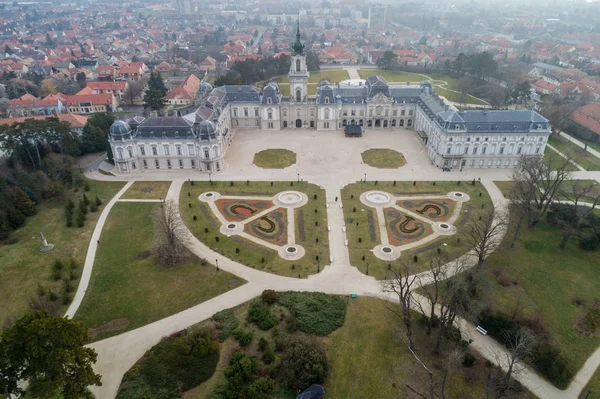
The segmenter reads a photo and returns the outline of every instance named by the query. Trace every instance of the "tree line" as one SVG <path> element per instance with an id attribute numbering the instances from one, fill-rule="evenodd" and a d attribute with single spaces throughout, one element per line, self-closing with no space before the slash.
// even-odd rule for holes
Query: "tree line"
<path id="1" fill-rule="evenodd" d="M 37 206 L 42 200 L 62 199 L 66 190 L 76 183 L 72 173 L 74 157 L 89 153 L 105 151 L 108 145 L 107 136 L 110 126 L 114 121 L 113 114 L 99 113 L 89 118 L 81 136 L 71 130 L 70 125 L 55 118 L 40 120 L 29 119 L 9 125 L 0 125 L 0 150 L 7 155 L 0 170 L 0 240 L 6 240 L 12 231 L 23 225 L 28 217 L 36 213 Z"/>

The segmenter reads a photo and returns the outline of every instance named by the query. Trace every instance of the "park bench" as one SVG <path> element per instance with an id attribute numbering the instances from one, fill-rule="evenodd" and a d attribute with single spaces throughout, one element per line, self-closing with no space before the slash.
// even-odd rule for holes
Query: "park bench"
<path id="1" fill-rule="evenodd" d="M 476 330 L 483 335 L 487 335 L 487 330 L 486 330 L 480 326 L 478 326 L 477 325 Z"/>

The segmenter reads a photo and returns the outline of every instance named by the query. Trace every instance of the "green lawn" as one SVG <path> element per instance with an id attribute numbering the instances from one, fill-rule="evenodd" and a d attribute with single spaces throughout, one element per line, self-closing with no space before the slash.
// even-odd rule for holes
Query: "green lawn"
<path id="1" fill-rule="evenodd" d="M 572 159 L 576 163 L 583 167 L 584 169 L 594 171 L 600 170 L 600 159 L 576 145 L 571 143 L 561 136 L 555 135 L 549 139 L 549 143 L 555 148 Z"/>
<path id="2" fill-rule="evenodd" d="M 329 263 L 329 252 L 325 198 L 325 191 L 317 186 L 304 182 L 274 182 L 272 186 L 270 182 L 250 182 L 236 181 L 232 187 L 229 182 L 195 182 L 193 187 L 189 181 L 184 184 L 180 198 L 180 208 L 182 216 L 187 226 L 198 239 L 214 250 L 233 260 L 254 268 L 268 272 L 293 277 L 304 277 L 317 272 L 317 265 L 316 256 L 319 256 L 321 267 Z M 304 192 L 309 197 L 309 202 L 303 207 L 296 209 L 296 216 L 301 211 L 303 215 L 305 234 L 304 241 L 296 233 L 296 242 L 305 249 L 306 255 L 297 261 L 288 261 L 283 259 L 273 250 L 247 240 L 241 237 L 233 237 L 229 238 L 219 232 L 220 224 L 206 203 L 199 201 L 198 196 L 202 193 L 208 191 L 216 191 L 223 195 L 234 195 L 269 196 L 287 190 L 296 190 Z M 297 217 L 295 228 L 299 229 L 299 222 Z M 193 220 L 193 215 L 197 215 L 197 221 Z M 192 203 L 191 209 L 187 203 Z M 219 236 L 219 242 L 214 238 Z M 236 248 L 241 250 L 236 254 Z M 317 201 L 313 198 L 317 194 Z M 314 226 L 317 221 L 319 226 Z M 204 233 L 207 228 L 209 233 Z"/>
<path id="3" fill-rule="evenodd" d="M 359 69 L 358 72 L 362 79 L 377 75 L 383 77 L 388 83 L 403 84 L 409 82 L 412 84 L 418 84 L 424 80 L 431 79 L 435 91 L 440 95 L 446 97 L 447 101 L 460 102 L 460 94 L 450 90 L 457 91 L 458 83 L 456 79 L 446 76 L 434 74 L 421 74 L 399 71 L 393 71 L 378 69 Z M 465 101 L 465 105 L 483 105 L 486 103 L 471 95 L 467 95 Z"/>
<path id="4" fill-rule="evenodd" d="M 505 198 L 508 198 L 510 194 L 512 188 L 513 182 L 511 181 L 494 181 L 493 183 L 499 188 Z"/>
<path id="5" fill-rule="evenodd" d="M 562 182 L 558 200 L 573 200 L 572 187 L 575 184 L 581 187 L 587 187 L 592 186 L 593 188 L 588 195 L 580 197 L 580 202 L 593 202 L 596 197 L 600 194 L 600 183 L 594 180 L 566 180 Z M 512 181 L 494 181 L 494 183 L 501 191 L 507 199 L 509 195 L 512 187 Z"/>
<path id="6" fill-rule="evenodd" d="M 348 71 L 341 69 L 337 70 L 325 69 L 323 70 L 315 71 L 311 71 L 309 78 L 309 83 L 313 83 L 318 84 L 322 79 L 328 80 L 331 84 L 336 83 L 345 80 L 349 79 Z"/>
<path id="7" fill-rule="evenodd" d="M 524 315 L 531 317 L 538 313 L 550 332 L 551 338 L 561 348 L 564 355 L 571 360 L 573 370 L 577 371 L 590 354 L 600 345 L 600 335 L 590 338 L 579 335 L 573 328 L 576 321 L 588 311 L 594 300 L 598 300 L 598 287 L 600 287 L 600 275 L 598 271 L 598 252 L 589 252 L 579 249 L 575 238 L 571 239 L 565 249 L 560 249 L 561 231 L 542 222 L 535 229 L 528 229 L 525 225 L 515 248 L 511 249 L 502 248 L 496 253 L 491 255 L 484 263 L 486 295 L 482 306 L 510 313 L 519 295 L 523 295 L 523 301 L 531 306 L 525 310 Z M 577 298 L 583 300 L 584 306 L 577 307 L 573 301 Z M 500 285 L 499 280 L 511 284 Z M 509 233 L 506 239 L 513 239 Z"/>
<path id="8" fill-rule="evenodd" d="M 62 285 L 61 281 L 56 282 L 51 279 L 52 266 L 57 258 L 67 262 L 73 257 L 79 266 L 76 272 L 77 278 L 72 285 L 77 286 L 91 236 L 98 218 L 106 203 L 125 185 L 121 182 L 88 181 L 90 191 L 85 193 L 90 200 L 98 196 L 103 203 L 98 212 L 88 213 L 84 228 L 75 227 L 67 228 L 65 224 L 64 207 L 65 201 L 48 201 L 39 205 L 37 214 L 27 219 L 26 224 L 12 234 L 19 241 L 11 245 L 0 245 L 0 325 L 2 325 L 7 317 L 21 317 L 29 308 L 29 302 L 36 297 L 38 284 L 60 293 Z M 56 246 L 51 252 L 39 253 L 40 241 L 39 234 L 41 230 L 49 242 Z M 84 191 L 80 190 L 77 192 L 69 191 L 66 197 L 72 197 L 76 204 L 81 198 Z M 56 302 L 59 312 L 67 309 L 60 301 Z"/>
<path id="9" fill-rule="evenodd" d="M 600 369 L 598 369 L 585 389 L 584 389 L 579 397 L 581 399 L 600 399 Z M 591 389 L 592 393 L 587 397 L 585 396 Z"/>
<path id="10" fill-rule="evenodd" d="M 565 159 L 552 149 L 550 147 L 546 146 L 544 154 L 544 159 L 547 163 L 551 163 L 555 167 L 563 165 Z M 580 171 L 577 167 L 571 163 L 567 163 L 565 170 L 570 172 L 575 171 Z"/>
<path id="11" fill-rule="evenodd" d="M 386 306 L 398 306 L 374 298 L 361 297 L 354 299 L 347 299 L 346 314 L 343 326 L 326 337 L 316 337 L 325 345 L 329 366 L 329 374 L 324 384 L 326 398 L 378 398 L 413 397 L 408 385 L 420 392 L 425 391 L 426 375 L 399 338 L 396 328 L 402 328 L 397 317 Z M 450 375 L 447 385 L 446 398 L 451 399 L 480 398 L 484 396 L 485 361 L 473 352 L 477 360 L 471 369 L 460 367 Z M 222 344 L 220 360 L 214 375 L 203 384 L 185 393 L 184 399 L 205 399 L 212 398 L 212 391 L 225 379 L 223 372 L 231 355 L 239 346 L 231 336 Z M 414 322 L 413 335 L 420 359 L 433 369 L 438 391 L 441 380 L 441 358 L 433 356 L 429 349 L 434 345 L 434 334 L 427 336 L 422 325 Z M 272 332 L 261 331 L 252 324 L 244 324 L 247 315 L 248 303 L 234 309 L 234 313 L 246 331 L 250 331 L 254 334 L 252 342 L 243 350 L 251 356 L 256 356 L 259 365 L 261 353 L 255 347 L 260 338 L 264 337 L 270 341 L 274 340 Z M 289 315 L 289 311 L 279 305 L 273 305 L 273 313 L 277 316 L 283 313 L 283 321 L 279 327 L 280 335 L 285 333 L 289 336 L 304 335 L 298 332 L 292 333 L 285 330 L 285 320 Z M 512 397 L 522 399 L 534 397 L 524 392 Z M 270 397 L 294 399 L 295 395 L 283 394 Z M 214 325 L 211 321 L 200 323 L 199 327 L 210 327 Z"/>
<path id="12" fill-rule="evenodd" d="M 118 203 L 113 207 L 104 227 L 97 253 L 89 287 L 83 301 L 74 319 L 82 322 L 88 327 L 98 327 L 108 322 L 126 319 L 128 323 L 127 327 L 114 331 L 101 332 L 93 338 L 98 340 L 136 328 L 179 312 L 225 292 L 244 283 L 242 280 L 224 271 L 218 271 L 210 264 L 202 265 L 200 260 L 193 255 L 182 264 L 169 268 L 161 267 L 151 254 L 155 237 L 154 218 L 160 208 L 157 203 Z"/>
<path id="13" fill-rule="evenodd" d="M 124 194 L 121 198 L 126 199 L 162 199 L 166 198 L 167 193 L 171 183 L 170 181 L 136 181 Z"/>
<path id="14" fill-rule="evenodd" d="M 262 168 L 271 169 L 280 169 L 288 167 L 294 165 L 296 162 L 296 153 L 292 151 L 285 149 L 268 149 L 259 152 L 254 155 L 253 163 L 257 166 Z"/>
<path id="15" fill-rule="evenodd" d="M 372 190 L 379 190 L 398 195 L 408 195 L 413 192 L 428 192 L 422 195 L 438 195 L 443 196 L 452 191 L 459 191 L 467 193 L 472 199 L 468 202 L 463 204 L 463 209 L 470 205 L 470 218 L 475 218 L 482 212 L 492 208 L 492 202 L 485 188 L 478 181 L 474 186 L 469 182 L 462 181 L 460 185 L 455 182 L 436 182 L 435 187 L 432 182 L 417 182 L 415 187 L 412 182 L 397 182 L 395 186 L 392 182 L 380 182 L 376 185 L 371 180 L 366 183 L 360 182 L 345 186 L 341 193 L 344 206 L 344 214 L 346 218 L 353 218 L 352 223 L 346 223 L 349 244 L 350 262 L 362 272 L 366 273 L 366 263 L 369 262 L 369 274 L 378 279 L 390 277 L 390 273 L 387 269 L 389 264 L 393 267 L 397 267 L 403 259 L 409 261 L 409 265 L 412 272 L 419 272 L 427 269 L 428 265 L 427 259 L 436 254 L 439 247 L 451 260 L 467 252 L 471 248 L 467 248 L 460 227 L 458 234 L 444 237 L 445 246 L 436 246 L 421 252 L 417 248 L 402 252 L 402 256 L 399 260 L 388 262 L 375 257 L 371 251 L 375 246 L 380 244 L 380 239 L 376 213 L 374 208 L 369 208 L 360 201 L 360 195 L 364 192 Z M 371 242 L 368 211 L 372 212 L 376 240 Z M 414 262 L 413 257 L 417 253 L 418 261 Z M 458 220 L 460 224 L 464 215 Z M 429 246 L 431 242 L 424 245 L 424 247 Z M 438 242 L 439 237 L 432 242 Z M 482 211 L 481 205 L 485 207 Z M 360 237 L 362 242 L 358 242 Z"/>
<path id="16" fill-rule="evenodd" d="M 368 165 L 372 167 L 379 168 L 399 168 L 405 165 L 406 161 L 402 153 L 389 149 L 369 149 L 361 154 L 363 162 Z"/>

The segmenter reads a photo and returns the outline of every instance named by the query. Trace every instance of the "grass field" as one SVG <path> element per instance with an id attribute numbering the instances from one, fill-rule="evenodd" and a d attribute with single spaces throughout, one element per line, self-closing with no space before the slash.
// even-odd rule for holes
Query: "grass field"
<path id="1" fill-rule="evenodd" d="M 544 154 L 544 160 L 548 163 L 552 164 L 555 168 L 563 165 L 565 159 L 552 149 L 550 147 L 546 146 Z M 580 171 L 577 167 L 571 163 L 567 163 L 565 170 L 570 172 L 575 171 Z"/>
<path id="2" fill-rule="evenodd" d="M 440 95 L 446 97 L 447 101 L 460 102 L 460 93 L 453 92 L 452 90 L 457 91 L 458 83 L 456 79 L 446 76 L 431 74 L 421 74 L 399 71 L 393 71 L 378 69 L 359 69 L 358 72 L 361 78 L 365 79 L 371 76 L 378 75 L 383 77 L 388 83 L 403 84 L 409 82 L 412 84 L 418 84 L 424 80 L 431 79 L 435 91 Z M 471 95 L 467 95 L 464 102 L 468 105 L 482 105 L 486 103 Z"/>
<path id="3" fill-rule="evenodd" d="M 360 201 L 360 195 L 364 192 L 372 190 L 379 190 L 398 195 L 409 195 L 413 192 L 426 192 L 430 195 L 438 195 L 443 196 L 452 191 L 459 191 L 467 193 L 472 199 L 462 207 L 470 206 L 470 218 L 475 218 L 482 212 L 492 209 L 492 202 L 485 188 L 478 182 L 474 185 L 464 181 L 459 185 L 455 182 L 436 182 L 435 187 L 432 182 L 416 182 L 415 187 L 412 182 L 397 182 L 395 186 L 392 182 L 373 182 L 348 184 L 342 191 L 342 196 L 345 217 L 354 219 L 352 223 L 347 223 L 347 235 L 349 242 L 350 262 L 362 272 L 366 272 L 366 263 L 369 262 L 369 274 L 378 279 L 389 277 L 388 264 L 395 268 L 403 260 L 408 260 L 411 272 L 417 272 L 425 270 L 428 266 L 427 259 L 436 254 L 439 247 L 451 260 L 470 250 L 466 245 L 462 235 L 460 226 L 458 233 L 452 236 L 447 236 L 444 240 L 447 246 L 440 245 L 417 254 L 418 262 L 413 262 L 413 256 L 418 249 L 412 249 L 404 252 L 399 260 L 389 262 L 378 259 L 371 251 L 375 246 L 380 244 L 379 230 L 377 226 L 377 218 L 374 208 L 369 208 Z M 372 211 L 374 221 L 376 240 L 370 241 L 368 210 Z M 460 224 L 464 215 L 458 220 Z M 365 261 L 361 260 L 364 255 Z M 360 244 L 358 238 L 362 239 Z"/>
<path id="4" fill-rule="evenodd" d="M 304 182 L 281 182 L 274 182 L 272 186 L 270 182 L 250 182 L 236 181 L 232 187 L 229 182 L 197 182 L 192 186 L 189 181 L 184 184 L 180 198 L 180 208 L 182 216 L 187 226 L 196 237 L 212 249 L 231 259 L 256 269 L 281 275 L 293 277 L 304 277 L 317 272 L 316 256 L 319 256 L 321 267 L 329 263 L 329 253 L 325 197 L 325 191 L 317 186 Z M 223 195 L 242 195 L 259 196 L 272 195 L 287 190 L 296 190 L 304 192 L 309 198 L 308 204 L 295 210 L 296 214 L 296 229 L 299 229 L 299 213 L 302 212 L 305 229 L 305 238 L 304 242 L 296 232 L 296 242 L 305 249 L 306 255 L 301 259 L 294 261 L 288 261 L 283 259 L 273 250 L 247 240 L 241 237 L 233 237 L 229 238 L 219 232 L 220 224 L 207 205 L 197 200 L 200 194 L 207 191 L 216 191 Z M 193 215 L 197 215 L 197 221 L 193 220 Z M 187 203 L 192 203 L 191 209 Z M 214 237 L 219 237 L 218 243 Z M 241 250 L 236 254 L 236 248 Z M 314 226 L 317 221 L 319 226 Z M 207 228 L 209 233 L 204 233 Z M 317 200 L 313 199 L 317 194 Z"/>
<path id="5" fill-rule="evenodd" d="M 271 169 L 280 169 L 288 167 L 294 165 L 296 162 L 296 153 L 292 151 L 285 149 L 268 149 L 259 152 L 254 155 L 253 163 L 257 166 L 262 168 Z"/>
<path id="6" fill-rule="evenodd" d="M 83 228 L 65 226 L 64 201 L 49 201 L 39 205 L 37 214 L 27 219 L 26 224 L 12 234 L 19 241 L 11 245 L 0 245 L 0 325 L 2 325 L 7 317 L 21 317 L 29 308 L 29 302 L 36 296 L 38 284 L 59 293 L 62 282 L 51 280 L 52 264 L 58 259 L 68 262 L 72 257 L 80 267 L 76 272 L 78 277 L 72 284 L 77 286 L 91 236 L 98 218 L 106 203 L 125 185 L 120 182 L 110 182 L 88 181 L 90 189 L 86 194 L 88 198 L 93 199 L 97 196 L 104 202 L 97 213 L 88 213 L 86 222 Z M 39 231 L 44 233 L 49 243 L 55 244 L 55 248 L 51 252 L 43 253 L 38 252 L 40 245 Z M 85 191 L 79 189 L 78 193 L 72 191 L 67 194 L 77 203 Z M 58 300 L 57 305 L 60 311 L 66 309 L 66 305 L 62 306 Z"/>
<path id="7" fill-rule="evenodd" d="M 544 220 L 534 230 L 523 226 L 521 235 L 514 249 L 506 249 L 504 245 L 487 259 L 484 264 L 487 297 L 481 305 L 510 314 L 519 296 L 530 306 L 524 311 L 524 315 L 530 317 L 538 314 L 549 332 L 552 340 L 556 342 L 570 361 L 576 372 L 588 357 L 600 344 L 600 335 L 590 338 L 580 335 L 574 331 L 573 327 L 577 320 L 588 311 L 594 300 L 598 300 L 598 288 L 600 284 L 600 274 L 598 274 L 598 252 L 589 252 L 579 249 L 575 238 L 571 239 L 565 249 L 558 248 L 562 235 L 558 228 L 549 226 Z M 577 306 L 574 302 L 575 299 L 583 300 L 584 306 Z M 505 240 L 513 239 L 510 232 Z"/>
<path id="8" fill-rule="evenodd" d="M 559 191 L 558 200 L 573 200 L 574 198 L 572 188 L 575 184 L 581 187 L 588 187 L 592 186 L 592 191 L 590 191 L 588 195 L 581 196 L 579 200 L 581 202 L 588 202 L 592 203 L 600 193 L 600 183 L 594 180 L 564 180 Z M 501 191 L 506 199 L 509 196 L 512 185 L 512 181 L 494 181 L 494 183 Z"/>
<path id="9" fill-rule="evenodd" d="M 579 397 L 581 399 L 600 399 L 600 369 L 598 369 L 587 386 L 582 392 Z M 586 397 L 588 391 L 591 391 L 590 395 Z"/>
<path id="10" fill-rule="evenodd" d="M 164 199 L 166 196 L 171 183 L 170 181 L 136 181 L 124 194 L 121 198 L 126 199 Z"/>
<path id="11" fill-rule="evenodd" d="M 402 153 L 389 149 L 369 149 L 361 154 L 363 162 L 368 165 L 372 167 L 379 168 L 399 168 L 405 165 L 406 161 Z"/>
<path id="12" fill-rule="evenodd" d="M 182 264 L 169 268 L 161 267 L 151 254 L 155 238 L 154 217 L 161 207 L 156 203 L 117 203 L 111 211 L 105 225 L 100 241 L 89 287 L 75 319 L 82 322 L 88 327 L 99 327 L 111 321 L 119 325 L 123 322 L 126 327 L 118 330 L 101 332 L 92 339 L 98 340 L 142 326 L 186 309 L 229 290 L 244 283 L 242 280 L 224 271 L 217 272 L 211 264 L 202 265 L 200 260 L 193 255 Z"/>
<path id="13" fill-rule="evenodd" d="M 571 158 L 573 161 L 581 166 L 586 170 L 595 171 L 600 170 L 600 159 L 578 146 L 569 142 L 561 136 L 555 135 L 549 139 L 549 144 L 550 144 L 559 151 Z"/>
<path id="14" fill-rule="evenodd" d="M 324 385 L 326 398 L 397 398 L 414 397 L 411 388 L 420 392 L 425 391 L 426 376 L 421 367 L 413 358 L 399 338 L 398 328 L 401 328 L 397 318 L 386 306 L 396 306 L 378 299 L 363 297 L 347 299 L 346 314 L 343 326 L 327 336 L 317 338 L 325 345 L 330 371 Z M 477 359 L 473 367 L 468 369 L 460 367 L 449 376 L 446 392 L 446 399 L 480 398 L 485 397 L 483 379 L 486 370 L 484 361 L 474 353 Z M 184 399 L 208 399 L 216 386 L 224 380 L 223 372 L 231 354 L 240 347 L 231 336 L 222 344 L 220 360 L 214 375 L 203 384 L 185 393 Z M 434 376 L 438 389 L 441 381 L 441 358 L 433 356 L 429 349 L 434 345 L 434 335 L 428 337 L 420 323 L 414 323 L 413 334 L 419 357 L 434 371 Z M 260 353 L 256 349 L 256 343 L 262 337 L 272 340 L 272 334 L 260 330 L 250 323 L 245 330 L 254 332 L 253 342 L 243 351 L 260 359 Z M 248 305 L 244 304 L 233 310 L 243 326 L 247 313 Z M 524 392 L 512 398 L 526 399 L 534 397 L 528 393 Z M 295 395 L 273 395 L 277 398 L 294 398 Z M 277 315 L 280 310 L 279 305 L 275 305 L 273 313 Z M 204 327 L 211 326 L 210 320 L 199 325 Z M 281 335 L 285 330 L 285 323 L 280 326 Z M 285 332 L 291 336 L 303 334 Z M 287 317 L 289 313 L 284 310 L 283 314 Z"/>

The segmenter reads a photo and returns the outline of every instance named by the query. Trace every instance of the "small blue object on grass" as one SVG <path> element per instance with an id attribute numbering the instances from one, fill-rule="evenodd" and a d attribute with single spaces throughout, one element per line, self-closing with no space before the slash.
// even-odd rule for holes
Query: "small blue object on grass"
<path id="1" fill-rule="evenodd" d="M 357 298 L 357 294 L 351 294 L 350 297 L 353 298 Z"/>

